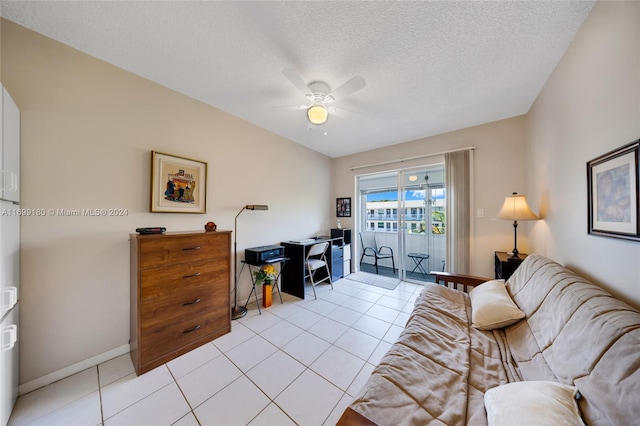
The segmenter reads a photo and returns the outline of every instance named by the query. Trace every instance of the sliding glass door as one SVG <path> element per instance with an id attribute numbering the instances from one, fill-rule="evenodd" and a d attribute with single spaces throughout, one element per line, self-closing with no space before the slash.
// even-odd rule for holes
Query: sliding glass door
<path id="1" fill-rule="evenodd" d="M 358 229 L 357 254 L 361 271 L 387 276 L 399 277 L 398 271 L 399 265 L 398 251 L 400 247 L 398 241 L 399 217 L 398 172 L 388 172 L 358 177 L 359 202 L 358 209 L 359 214 L 357 224 Z"/>
<path id="2" fill-rule="evenodd" d="M 401 179 L 400 193 L 402 197 L 401 220 L 402 220 L 400 240 L 403 255 L 404 275 L 403 279 L 419 281 L 432 281 L 430 271 L 442 269 L 446 251 L 445 231 L 446 227 L 444 211 L 445 201 L 443 166 L 431 166 L 427 168 L 423 168 L 403 170 L 400 175 Z"/>
<path id="3" fill-rule="evenodd" d="M 432 280 L 429 271 L 436 269 L 441 270 L 445 256 L 444 185 L 443 165 L 427 167 L 367 175 L 358 177 L 359 205 L 357 253 L 361 271 L 395 276 L 404 280 L 423 282 Z M 367 246 L 376 250 L 385 258 L 375 259 L 370 248 L 363 252 Z M 392 253 L 393 260 L 386 254 Z M 378 264 L 377 271 L 375 267 L 376 259 Z"/>

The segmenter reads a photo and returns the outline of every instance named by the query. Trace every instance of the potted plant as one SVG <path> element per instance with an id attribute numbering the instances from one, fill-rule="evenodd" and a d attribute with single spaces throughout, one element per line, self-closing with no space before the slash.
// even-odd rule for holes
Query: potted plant
<path id="1" fill-rule="evenodd" d="M 277 274 L 274 266 L 270 264 L 261 266 L 259 270 L 254 273 L 256 285 L 263 285 L 263 307 L 268 308 L 272 303 L 272 285 L 274 284 L 277 277 Z"/>

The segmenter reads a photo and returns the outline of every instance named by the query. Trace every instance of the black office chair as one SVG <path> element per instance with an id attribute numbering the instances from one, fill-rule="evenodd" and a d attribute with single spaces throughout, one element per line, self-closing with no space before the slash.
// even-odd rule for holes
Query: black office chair
<path id="1" fill-rule="evenodd" d="M 366 247 L 363 240 L 362 233 L 359 233 L 360 238 L 363 249 L 360 264 L 362 263 L 365 257 L 372 257 L 375 259 L 374 263 L 376 271 L 376 274 L 379 274 L 378 267 L 378 259 L 391 259 L 393 268 L 393 272 L 395 275 L 395 267 L 394 256 L 392 248 L 388 246 L 382 246 L 378 248 L 375 239 L 375 234 L 373 239 L 374 243 L 374 247 Z"/>

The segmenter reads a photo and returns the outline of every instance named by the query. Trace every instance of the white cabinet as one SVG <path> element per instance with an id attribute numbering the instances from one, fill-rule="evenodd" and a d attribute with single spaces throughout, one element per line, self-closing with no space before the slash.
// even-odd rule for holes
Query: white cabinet
<path id="1" fill-rule="evenodd" d="M 18 339 L 19 304 L 17 304 L 2 320 L 0 324 L 0 376 L 2 379 L 0 381 L 0 425 L 5 425 L 7 424 L 18 393 L 19 350 Z"/>
<path id="2" fill-rule="evenodd" d="M 2 169 L 1 178 L 1 189 L 0 198 L 9 201 L 19 202 L 20 150 L 20 111 L 8 92 L 3 85 L 2 90 L 2 148 L 0 151 Z"/>
<path id="3" fill-rule="evenodd" d="M 0 313 L 2 317 L 13 308 L 19 299 L 19 286 L 20 282 L 19 275 L 20 262 L 19 258 L 20 242 L 20 216 L 8 214 L 10 215 L 0 215 L 0 309 Z M 0 200 L 0 212 L 15 211 L 19 206 L 9 202 Z"/>
<path id="4" fill-rule="evenodd" d="M 1 285 L 0 296 L 1 319 L 0 332 L 0 425 L 5 426 L 7 423 L 18 394 L 18 382 L 19 360 L 18 350 L 19 314 L 19 260 L 20 238 L 20 216 L 0 216 L 0 281 Z M 0 200 L 0 208 L 4 210 L 18 208 L 16 204 Z"/>
<path id="5" fill-rule="evenodd" d="M 0 309 L 0 426 L 6 426 L 18 394 L 19 351 L 19 304 L 20 280 L 19 276 L 20 264 L 20 216 L 16 214 L 19 208 L 20 134 L 20 112 L 6 89 L 2 86 L 1 134 L 0 154 Z"/>

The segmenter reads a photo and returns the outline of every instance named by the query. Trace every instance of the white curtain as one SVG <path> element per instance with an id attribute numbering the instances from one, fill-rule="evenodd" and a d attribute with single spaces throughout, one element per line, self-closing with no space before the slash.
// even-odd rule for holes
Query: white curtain
<path id="1" fill-rule="evenodd" d="M 446 222 L 446 270 L 453 273 L 468 274 L 470 267 L 470 216 L 471 194 L 471 160 L 472 156 L 470 150 L 464 150 L 445 154 Z"/>

